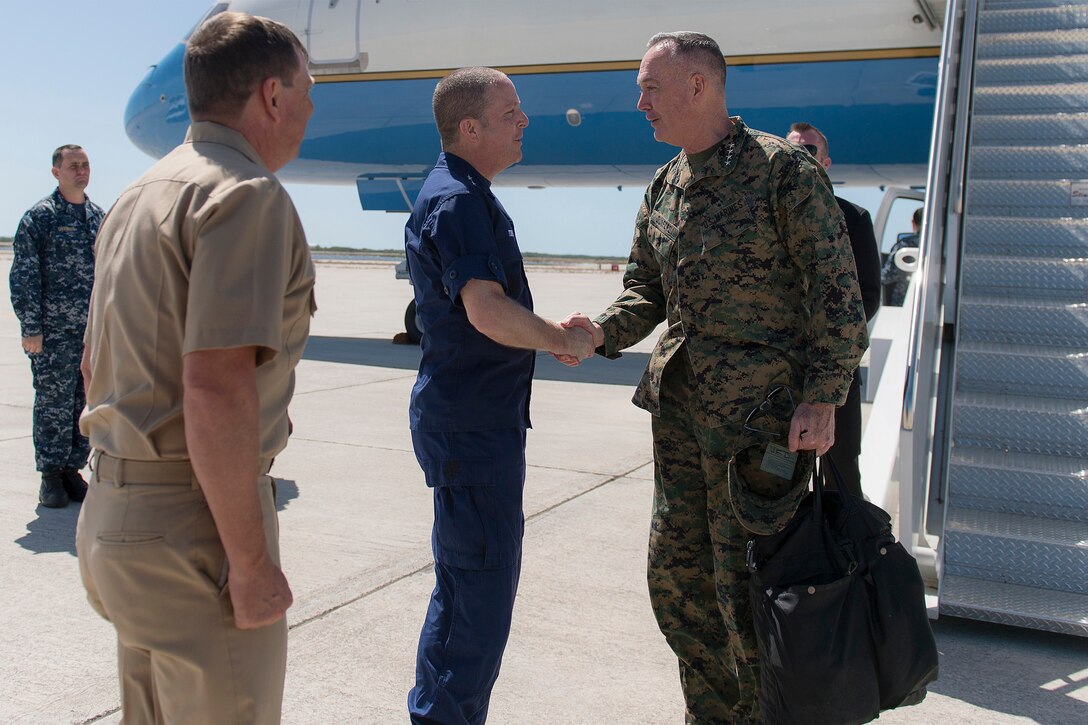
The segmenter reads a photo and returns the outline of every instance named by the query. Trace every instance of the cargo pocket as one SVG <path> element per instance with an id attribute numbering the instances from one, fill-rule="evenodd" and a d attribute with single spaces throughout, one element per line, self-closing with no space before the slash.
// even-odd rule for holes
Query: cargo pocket
<path id="1" fill-rule="evenodd" d="M 434 487 L 434 511 L 435 521 L 432 536 L 432 546 L 435 560 L 443 565 L 472 570 L 483 570 L 507 567 L 515 563 L 520 545 L 520 525 L 512 519 L 521 517 L 520 499 L 512 507 L 506 500 L 505 492 L 497 486 L 494 461 L 448 461 L 424 461 L 423 466 L 428 485 Z"/>

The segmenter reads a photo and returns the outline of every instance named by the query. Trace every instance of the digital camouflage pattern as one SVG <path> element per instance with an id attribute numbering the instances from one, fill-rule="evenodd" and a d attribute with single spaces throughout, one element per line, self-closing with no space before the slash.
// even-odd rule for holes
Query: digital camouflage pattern
<path id="1" fill-rule="evenodd" d="M 31 337 L 45 333 L 73 333 L 82 341 L 93 281 L 93 244 L 104 214 L 102 209 L 87 199 L 85 205 L 70 204 L 58 190 L 40 201 L 24 214 L 13 241 L 14 259 L 9 277 L 12 304 L 20 323 L 22 337 Z"/>
<path id="2" fill-rule="evenodd" d="M 90 453 L 89 440 L 79 431 L 79 418 L 85 406 L 85 397 L 82 378 L 79 368 L 83 350 L 82 339 L 51 339 L 47 333 L 46 342 L 41 353 L 30 354 L 35 396 L 33 415 L 33 436 L 36 468 L 40 471 L 62 471 L 66 469 L 79 470 L 86 465 Z"/>
<path id="3" fill-rule="evenodd" d="M 801 372 L 804 386 L 797 401 L 843 403 L 854 371 L 869 342 L 848 234 L 826 174 L 804 151 L 775 136 L 750 130 L 735 116 L 734 127 L 714 156 L 700 168 L 692 171 L 683 152 L 656 173 L 636 219 L 635 236 L 624 279 L 625 292 L 597 319 L 605 333 L 604 353 L 610 357 L 647 336 L 664 319 L 668 323 L 635 394 L 634 403 L 656 415 L 660 412 L 659 395 L 661 374 L 672 355 L 683 346 L 696 374 L 699 423 L 712 426 L 734 424 L 738 415 L 759 402 L 771 385 Z"/>
<path id="4" fill-rule="evenodd" d="M 93 244 L 104 214 L 102 209 L 87 199 L 84 205 L 70 204 L 57 189 L 26 212 L 20 223 L 13 242 L 14 256 L 9 278 L 12 305 L 19 320 L 23 337 L 44 336 L 42 353 L 30 354 L 35 390 L 34 435 L 37 469 L 43 471 L 83 468 L 88 458 L 87 439 L 78 432 L 78 417 L 84 406 L 84 392 L 79 366 L 93 278 Z"/>
<path id="5" fill-rule="evenodd" d="M 811 453 L 802 454 L 793 481 L 760 471 L 762 455 L 770 441 L 785 445 L 792 410 L 781 398 L 752 424 L 764 433 L 745 430 L 744 421 L 775 386 L 788 385 L 795 401 L 842 404 L 868 341 L 863 308 L 846 227 L 824 171 L 806 153 L 779 138 L 749 129 L 736 117 L 733 128 L 712 157 L 693 170 L 683 152 L 656 173 L 640 210 L 621 296 L 597 319 L 604 332 L 603 355 L 614 357 L 667 321 L 633 401 L 653 414 L 655 484 L 648 566 L 651 602 L 660 627 L 678 658 L 689 723 L 745 723 L 759 720 L 757 651 L 747 593 L 746 546 L 752 535 L 737 520 L 726 482 L 730 460 L 747 491 L 768 503 L 758 511 L 766 527 L 784 526 L 797 506 L 797 480 L 811 463 Z"/>

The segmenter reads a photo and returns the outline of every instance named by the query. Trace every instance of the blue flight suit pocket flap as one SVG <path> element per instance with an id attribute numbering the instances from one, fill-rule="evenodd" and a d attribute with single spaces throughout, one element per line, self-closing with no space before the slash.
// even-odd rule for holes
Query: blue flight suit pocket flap
<path id="1" fill-rule="evenodd" d="M 494 486 L 495 467 L 493 461 L 487 460 L 437 460 L 421 462 L 421 466 L 424 472 L 427 486 L 434 488 L 440 487 L 457 486 L 467 487 Z"/>

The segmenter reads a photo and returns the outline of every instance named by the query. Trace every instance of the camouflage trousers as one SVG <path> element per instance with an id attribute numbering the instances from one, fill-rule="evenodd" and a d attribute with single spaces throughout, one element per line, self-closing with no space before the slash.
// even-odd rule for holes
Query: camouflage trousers
<path id="1" fill-rule="evenodd" d="M 693 378 L 689 364 L 678 355 L 665 371 L 661 389 L 661 415 L 653 418 L 655 482 L 648 560 L 648 578 L 651 603 L 661 631 L 677 657 L 685 703 L 687 724 L 758 723 L 758 654 L 747 588 L 746 547 L 752 535 L 740 525 L 729 502 L 725 473 L 732 453 L 751 444 L 751 439 L 739 433 L 698 425 L 693 414 Z M 770 495 L 783 495 L 791 484 L 782 479 L 781 492 L 767 491 Z"/>
<path id="2" fill-rule="evenodd" d="M 41 353 L 29 354 L 35 392 L 33 415 L 33 434 L 36 468 L 41 472 L 84 468 L 89 457 L 89 441 L 79 431 L 79 418 L 85 405 L 85 395 L 81 373 L 79 368 L 83 350 L 82 339 L 78 337 L 57 340 L 47 336 Z"/>

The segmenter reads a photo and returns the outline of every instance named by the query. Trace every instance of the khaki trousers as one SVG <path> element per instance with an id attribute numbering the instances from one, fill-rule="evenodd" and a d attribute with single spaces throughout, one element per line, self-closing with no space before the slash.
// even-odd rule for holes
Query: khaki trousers
<path id="1" fill-rule="evenodd" d="M 286 663 L 287 621 L 252 631 L 235 628 L 227 585 L 228 565 L 210 510 L 187 462 L 150 463 L 121 461 L 96 453 L 89 492 L 80 513 L 76 536 L 81 576 L 92 607 L 116 627 L 123 723 L 217 724 L 224 723 L 279 723 Z M 272 559 L 279 565 L 278 529 L 272 479 L 264 474 L 257 481 L 264 515 L 264 529 Z"/>

